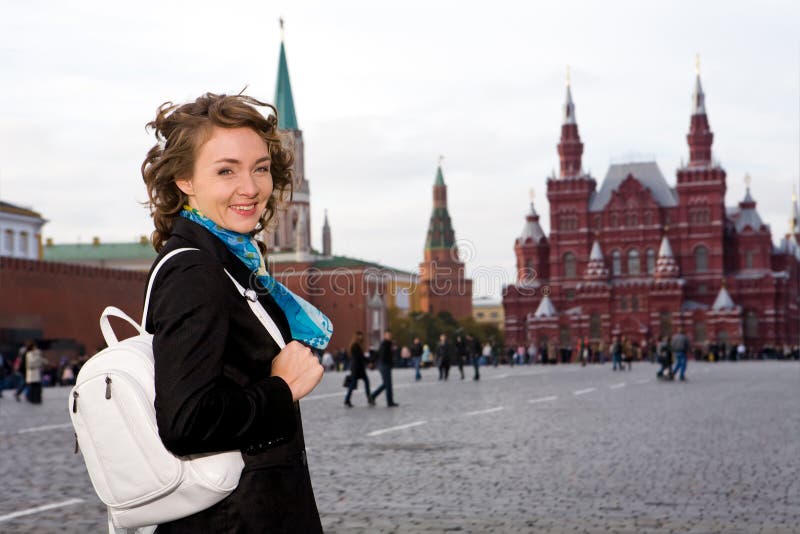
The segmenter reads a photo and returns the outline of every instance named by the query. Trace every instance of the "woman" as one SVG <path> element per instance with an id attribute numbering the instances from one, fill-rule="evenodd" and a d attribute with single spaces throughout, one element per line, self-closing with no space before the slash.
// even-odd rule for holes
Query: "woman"
<path id="1" fill-rule="evenodd" d="M 26 349 L 24 357 L 25 365 L 25 381 L 24 385 L 27 389 L 26 397 L 28 401 L 34 404 L 41 404 L 42 400 L 42 369 L 45 363 L 41 351 L 32 340 L 26 343 Z"/>
<path id="2" fill-rule="evenodd" d="M 357 387 L 357 380 L 364 380 L 366 397 L 370 406 L 375 406 L 375 401 L 370 392 L 369 380 L 366 371 L 367 360 L 364 353 L 363 346 L 364 339 L 362 331 L 357 331 L 352 338 L 350 348 L 350 355 L 351 367 L 350 374 L 351 378 L 344 402 L 345 407 L 352 407 L 351 398 L 352 391 Z"/>
<path id="3" fill-rule="evenodd" d="M 323 532 L 308 472 L 298 401 L 315 388 L 324 370 L 309 348 L 325 348 L 333 330 L 329 320 L 317 309 L 292 294 L 268 275 L 263 258 L 265 247 L 253 237 L 264 228 L 274 212 L 277 198 L 290 191 L 292 156 L 278 138 L 276 112 L 266 118 L 255 108 L 267 105 L 244 95 L 228 96 L 207 93 L 189 104 L 163 104 L 150 125 L 159 141 L 148 153 L 142 167 L 155 229 L 151 238 L 159 256 L 154 265 L 166 254 L 180 248 L 198 248 L 175 255 L 164 264 L 154 282 L 145 326 L 154 336 L 156 411 L 159 434 L 166 447 L 179 456 L 241 449 L 245 464 L 237 490 L 216 505 L 184 518 L 158 526 L 158 533 L 233 532 Z M 225 270 L 247 289 L 246 298 L 258 299 L 278 326 L 286 345 L 282 350 L 251 311 L 245 298 L 237 291 Z"/>

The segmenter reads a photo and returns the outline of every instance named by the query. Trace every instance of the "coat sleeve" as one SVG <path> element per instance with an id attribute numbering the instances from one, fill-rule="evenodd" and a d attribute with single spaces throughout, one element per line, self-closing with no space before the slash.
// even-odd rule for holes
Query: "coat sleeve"
<path id="1" fill-rule="evenodd" d="M 225 306 L 226 298 L 223 292 L 230 284 L 219 265 L 196 264 L 184 265 L 177 264 L 166 270 L 159 285 L 151 296 L 153 343 L 155 363 L 155 410 L 160 437 L 169 450 L 178 455 L 225 451 L 254 447 L 267 448 L 285 443 L 295 435 L 297 428 L 296 416 L 291 390 L 280 377 L 266 377 L 243 387 L 223 376 L 224 361 L 229 342 L 229 309 Z"/>

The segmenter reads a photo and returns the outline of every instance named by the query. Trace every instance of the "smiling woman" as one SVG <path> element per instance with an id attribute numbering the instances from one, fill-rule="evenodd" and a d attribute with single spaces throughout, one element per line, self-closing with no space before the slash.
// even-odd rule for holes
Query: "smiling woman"
<path id="1" fill-rule="evenodd" d="M 155 225 L 153 243 L 161 260 L 172 256 L 156 274 L 151 270 L 152 289 L 145 319 L 146 330 L 153 334 L 156 420 L 161 441 L 171 453 L 181 456 L 241 450 L 244 465 L 237 489 L 213 506 L 157 526 L 157 533 L 222 532 L 322 532 L 307 465 L 298 400 L 312 391 L 321 379 L 323 369 L 309 347 L 324 348 L 330 339 L 333 326 L 323 313 L 273 279 L 265 267 L 265 245 L 254 238 L 270 220 L 280 195 L 292 191 L 291 152 L 283 147 L 277 131 L 276 109 L 249 97 L 207 94 L 180 106 L 163 104 L 151 124 L 159 142 L 151 148 L 141 168 Z M 250 311 L 258 301 L 274 325 Z M 271 113 L 264 117 L 258 109 L 265 106 Z"/>

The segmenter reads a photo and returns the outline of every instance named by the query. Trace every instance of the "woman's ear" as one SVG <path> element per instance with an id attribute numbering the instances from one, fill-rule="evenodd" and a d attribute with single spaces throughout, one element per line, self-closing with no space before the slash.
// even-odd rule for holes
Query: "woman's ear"
<path id="1" fill-rule="evenodd" d="M 193 196 L 193 187 L 191 179 L 183 178 L 181 179 L 176 179 L 175 182 L 176 185 L 182 192 L 188 196 Z"/>

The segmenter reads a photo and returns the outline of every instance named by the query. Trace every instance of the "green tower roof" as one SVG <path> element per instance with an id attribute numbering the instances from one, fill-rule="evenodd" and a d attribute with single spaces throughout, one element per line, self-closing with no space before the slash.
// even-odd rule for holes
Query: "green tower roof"
<path id="1" fill-rule="evenodd" d="M 279 129 L 286 130 L 299 130 L 296 116 L 286 56 L 284 44 L 282 40 L 280 50 L 278 72 L 275 95 L 275 105 L 278 111 L 279 125 Z"/>
<path id="2" fill-rule="evenodd" d="M 436 179 L 435 180 L 435 184 L 433 184 L 439 186 L 443 186 L 445 185 L 441 166 L 440 164 L 437 169 Z"/>

